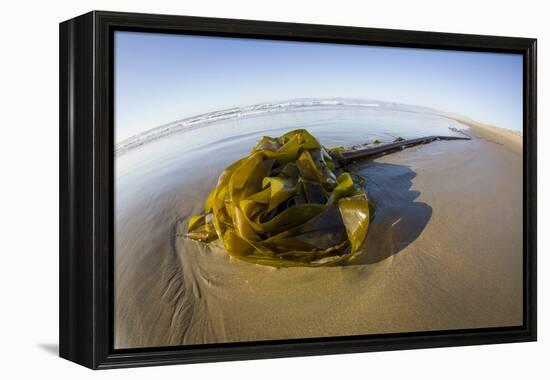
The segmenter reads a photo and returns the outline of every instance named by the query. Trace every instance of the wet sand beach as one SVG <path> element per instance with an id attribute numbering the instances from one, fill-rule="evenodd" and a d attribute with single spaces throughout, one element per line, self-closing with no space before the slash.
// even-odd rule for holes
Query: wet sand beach
<path id="1" fill-rule="evenodd" d="M 367 178 L 367 193 L 376 206 L 376 213 L 360 255 L 346 265 L 314 268 L 275 268 L 236 261 L 228 256 L 218 243 L 207 245 L 183 237 L 188 217 L 201 211 L 205 198 L 214 185 L 220 170 L 242 155 L 242 145 L 229 142 L 202 150 L 175 170 L 170 157 L 133 176 L 130 161 L 117 173 L 115 265 L 115 348 L 128 348 L 281 339 L 511 326 L 522 325 L 522 138 L 518 134 L 466 120 L 453 120 L 465 127 L 472 141 L 440 141 L 408 149 L 369 161 L 355 163 L 350 168 Z M 162 191 L 151 185 L 163 183 Z"/>

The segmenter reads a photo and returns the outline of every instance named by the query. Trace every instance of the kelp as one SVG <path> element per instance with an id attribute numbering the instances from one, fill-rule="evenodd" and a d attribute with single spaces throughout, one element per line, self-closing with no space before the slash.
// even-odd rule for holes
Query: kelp
<path id="1" fill-rule="evenodd" d="M 187 237 L 207 243 L 219 240 L 229 255 L 239 260 L 276 267 L 333 265 L 348 260 L 357 254 L 366 237 L 373 208 L 364 189 L 364 179 L 343 169 L 345 161 L 342 148 L 326 149 L 307 130 L 299 129 L 285 134 L 278 138 L 263 137 L 247 156 L 228 166 L 220 175 L 216 186 L 206 199 L 203 213 L 189 218 Z"/>

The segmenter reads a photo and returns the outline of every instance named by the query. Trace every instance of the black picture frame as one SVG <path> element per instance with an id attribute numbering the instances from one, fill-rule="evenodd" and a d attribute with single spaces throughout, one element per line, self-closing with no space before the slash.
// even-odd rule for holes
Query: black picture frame
<path id="1" fill-rule="evenodd" d="M 536 39 L 394 30 L 227 19 L 94 11 L 60 23 L 60 280 L 60 356 L 93 369 L 316 355 L 453 346 L 535 341 L 537 328 L 536 249 L 536 126 L 537 120 Z M 524 325 L 514 327 L 306 339 L 118 350 L 113 349 L 113 186 L 114 141 L 113 136 L 113 34 L 115 30 L 145 31 L 158 33 L 187 34 L 366 45 L 471 51 L 517 53 L 523 55 L 523 115 L 524 135 L 523 158 L 523 286 Z"/>

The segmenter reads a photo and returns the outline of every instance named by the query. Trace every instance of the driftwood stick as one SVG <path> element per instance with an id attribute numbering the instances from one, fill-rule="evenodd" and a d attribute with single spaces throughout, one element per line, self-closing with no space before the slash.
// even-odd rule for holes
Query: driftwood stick
<path id="1" fill-rule="evenodd" d="M 428 136 L 419 138 L 399 141 L 374 147 L 351 151 L 342 152 L 342 157 L 344 161 L 342 164 L 346 165 L 354 161 L 362 159 L 378 157 L 390 153 L 414 146 L 441 140 L 470 140 L 470 137 L 442 136 Z"/>

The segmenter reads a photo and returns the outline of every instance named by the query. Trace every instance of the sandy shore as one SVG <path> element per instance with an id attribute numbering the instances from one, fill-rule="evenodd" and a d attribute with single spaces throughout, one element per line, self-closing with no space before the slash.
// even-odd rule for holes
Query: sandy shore
<path id="1" fill-rule="evenodd" d="M 133 212 L 117 214 L 115 306 L 115 348 L 122 348 L 381 333 L 511 326 L 522 324 L 522 138 L 516 134 L 464 120 L 457 120 L 470 125 L 471 141 L 443 141 L 413 148 L 368 162 L 355 164 L 353 168 L 367 178 L 367 191 L 378 208 L 361 255 L 348 265 L 335 267 L 277 269 L 234 261 L 217 245 L 206 246 L 182 237 L 187 218 L 198 211 L 215 178 L 199 179 L 191 185 L 200 191 L 190 194 L 176 186 L 161 197 L 136 184 L 120 207 Z M 227 162 L 227 157 L 214 157 L 201 169 L 216 171 Z"/>

